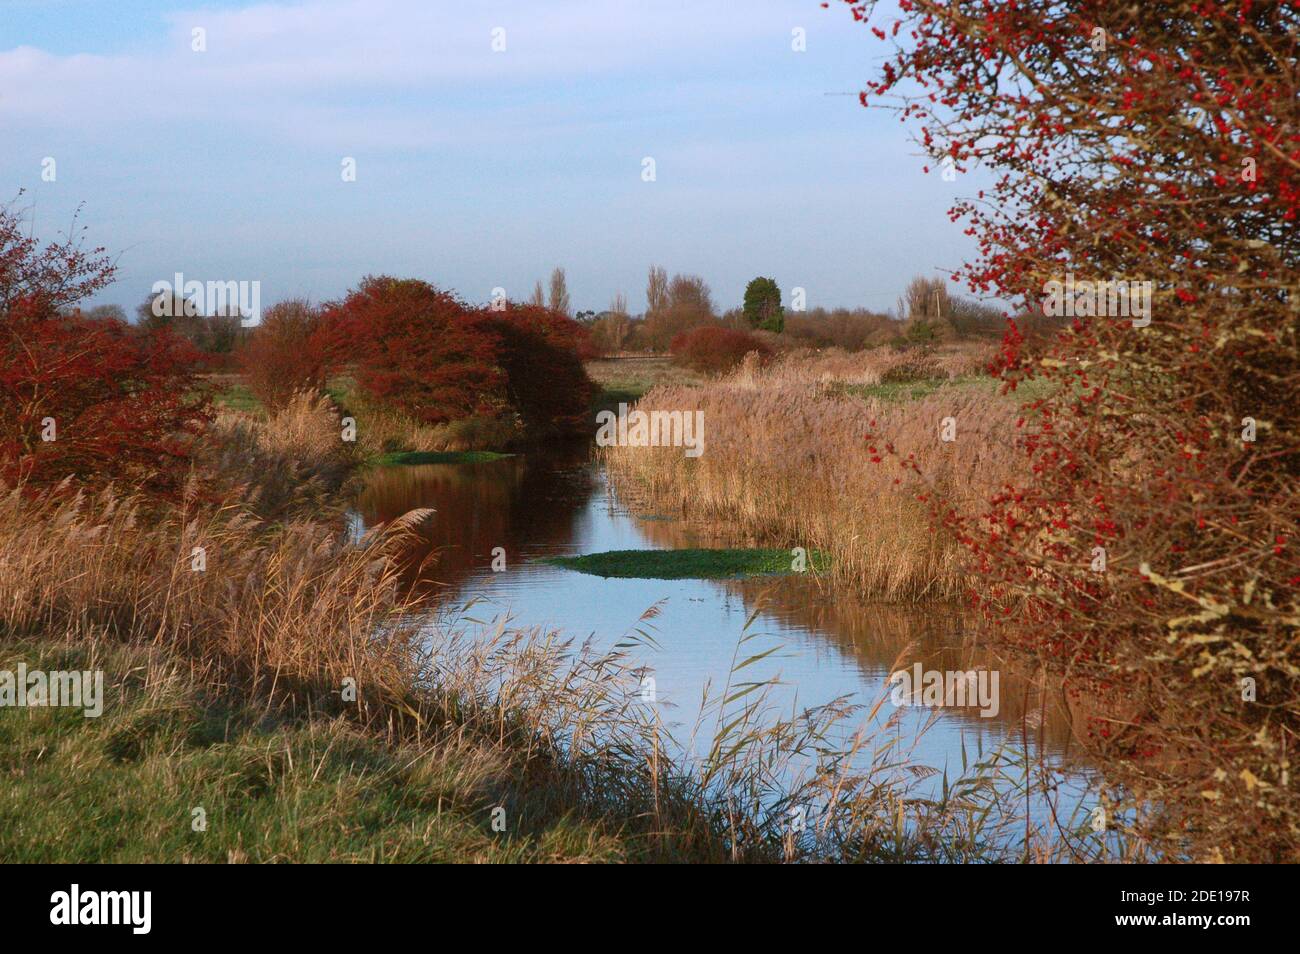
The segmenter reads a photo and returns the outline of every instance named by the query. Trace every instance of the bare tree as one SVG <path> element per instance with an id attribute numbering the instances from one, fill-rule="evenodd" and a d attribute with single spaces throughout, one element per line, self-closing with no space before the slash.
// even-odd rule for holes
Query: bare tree
<path id="1" fill-rule="evenodd" d="M 536 282 L 535 287 L 529 302 L 532 305 L 538 307 L 545 307 L 546 303 L 542 284 L 540 280 Z"/>
<path id="2" fill-rule="evenodd" d="M 556 267 L 553 271 L 550 278 L 549 299 L 549 309 L 570 316 L 570 297 L 568 292 L 564 268 Z"/>
<path id="3" fill-rule="evenodd" d="M 685 310 L 694 312 L 702 320 L 714 317 L 714 310 L 711 298 L 711 291 L 704 279 L 698 276 L 677 274 L 673 278 L 668 288 L 669 307 L 675 310 Z"/>
<path id="4" fill-rule="evenodd" d="M 621 292 L 617 292 L 613 298 L 609 310 L 596 321 L 593 327 L 594 336 L 604 352 L 616 352 L 622 350 L 631 329 L 631 321 L 628 314 L 626 296 Z"/>
<path id="5" fill-rule="evenodd" d="M 669 305 L 668 280 L 666 270 L 660 266 L 651 266 L 649 270 L 646 293 L 647 301 L 647 315 L 667 310 Z"/>
<path id="6" fill-rule="evenodd" d="M 952 306 L 947 286 L 941 278 L 928 278 L 918 275 L 912 279 L 897 304 L 899 318 L 903 320 L 920 318 L 935 319 L 946 317 L 951 313 Z"/>

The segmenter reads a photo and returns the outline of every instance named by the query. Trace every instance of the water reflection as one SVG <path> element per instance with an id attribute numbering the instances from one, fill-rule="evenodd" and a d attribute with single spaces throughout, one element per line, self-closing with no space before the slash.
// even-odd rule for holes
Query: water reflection
<path id="1" fill-rule="evenodd" d="M 355 507 L 365 525 L 391 520 L 412 509 L 432 506 L 437 512 L 423 529 L 421 586 L 454 624 L 459 607 L 472 600 L 475 621 L 506 617 L 515 625 L 554 630 L 609 646 L 640 627 L 650 632 L 658 646 L 644 661 L 653 669 L 658 699 L 689 725 L 704 690 L 724 683 L 750 616 L 759 608 L 749 632 L 761 634 L 747 654 L 779 643 L 781 650 L 745 672 L 745 679 L 780 679 L 781 686 L 772 699 L 787 712 L 846 696 L 867 708 L 889 693 L 888 674 L 918 662 L 929 670 L 960 671 L 989 667 L 1000 670 L 1000 706 L 996 717 L 981 717 L 978 707 L 944 708 L 932 729 L 920 732 L 935 710 L 912 706 L 890 731 L 918 737 L 906 740 L 916 761 L 959 773 L 963 750 L 991 749 L 1007 739 L 1063 763 L 1072 757 L 1071 722 L 1053 692 L 1042 698 L 1032 680 L 1006 666 L 977 644 L 957 606 L 929 605 L 921 609 L 856 602 L 830 592 L 820 581 L 806 577 L 733 581 L 604 579 L 531 562 L 546 555 L 689 546 L 750 545 L 723 527 L 703 528 L 614 493 L 600 465 L 589 460 L 586 447 L 486 463 L 397 467 L 375 471 Z M 493 550 L 504 549 L 505 569 L 493 572 Z M 882 725 L 896 710 L 887 702 L 876 721 Z M 640 617 L 652 605 L 660 611 L 651 622 Z"/>
<path id="2" fill-rule="evenodd" d="M 494 557 L 503 558 L 507 567 L 515 567 L 543 550 L 564 546 L 574 535 L 575 523 L 596 488 L 585 444 L 561 448 L 544 456 L 518 456 L 487 462 L 385 467 L 371 471 L 355 505 L 364 526 L 387 523 L 418 507 L 432 507 L 436 517 L 419 525 L 417 543 L 410 555 L 409 581 L 424 592 L 452 593 L 477 572 L 491 566 Z"/>

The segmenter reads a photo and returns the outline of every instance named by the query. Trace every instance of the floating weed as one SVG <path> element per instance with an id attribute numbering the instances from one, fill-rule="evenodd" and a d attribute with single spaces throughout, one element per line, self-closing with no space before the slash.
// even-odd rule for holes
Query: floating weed
<path id="1" fill-rule="evenodd" d="M 762 548 L 740 549 L 692 549 L 665 550 L 623 550 L 576 556 L 548 557 L 539 562 L 602 577 L 657 579 L 722 579 L 748 576 L 788 574 L 795 572 L 791 551 Z M 830 561 L 824 552 L 814 551 L 807 556 L 808 569 L 822 573 L 829 569 Z"/>

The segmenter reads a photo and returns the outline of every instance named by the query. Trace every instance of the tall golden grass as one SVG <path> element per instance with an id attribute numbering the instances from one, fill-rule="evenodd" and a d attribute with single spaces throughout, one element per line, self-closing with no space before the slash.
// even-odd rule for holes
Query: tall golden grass
<path id="1" fill-rule="evenodd" d="M 350 450 L 337 446 L 337 410 L 315 395 L 302 395 L 262 421 L 232 414 L 215 422 L 205 477 L 228 495 L 213 505 L 196 492 L 180 507 L 107 491 L 38 497 L 13 487 L 0 492 L 0 638 L 82 646 L 111 645 L 176 661 L 207 694 L 225 694 L 289 720 L 338 719 L 434 767 L 454 762 L 468 783 L 488 771 L 524 792 L 533 812 L 584 819 L 618 840 L 623 857 L 690 861 L 1055 859 L 1097 857 L 1097 848 L 1067 825 L 1017 848 L 1007 833 L 1022 831 L 1017 786 L 1030 784 L 1031 762 L 1010 750 L 984 755 L 937 795 L 915 787 L 931 773 L 918 771 L 893 717 L 880 720 L 885 695 L 867 712 L 839 701 L 795 715 L 777 711 L 764 686 L 749 684 L 741 670 L 763 653 L 741 632 L 730 679 L 707 698 L 680 740 L 639 697 L 643 660 L 635 658 L 640 629 L 610 650 L 597 650 L 553 633 L 500 626 L 487 633 L 439 625 L 399 584 L 398 558 L 429 513 L 415 510 L 354 541 L 340 531 L 339 509 L 319 511 L 329 486 L 338 486 Z M 287 490 L 297 480 L 315 490 Z"/>
<path id="2" fill-rule="evenodd" d="M 727 383 L 734 387 L 765 390 L 775 387 L 815 388 L 828 385 L 871 386 L 893 380 L 897 381 L 926 378 L 956 379 L 979 374 L 985 371 L 994 356 L 994 349 L 985 344 L 965 343 L 941 346 L 924 352 L 915 350 L 903 351 L 887 348 L 850 352 L 837 348 L 814 351 L 799 349 L 786 352 L 770 364 L 764 365 L 752 358 L 726 377 Z"/>
<path id="3" fill-rule="evenodd" d="M 522 435 L 521 421 L 503 418 L 473 417 L 436 425 L 422 423 L 397 410 L 371 400 L 354 388 L 346 396 L 346 413 L 357 421 L 357 443 L 363 453 L 372 458 L 391 452 L 412 451 L 440 452 L 444 451 L 499 450 L 520 439 Z"/>
<path id="4" fill-rule="evenodd" d="M 833 576 L 871 597 L 897 601 L 960 597 L 971 574 L 953 542 L 934 532 L 930 513 L 917 494 L 940 491 L 944 499 L 973 512 L 1020 466 L 1011 442 L 1019 409 L 1016 400 L 998 396 L 993 388 L 952 383 L 917 401 L 897 402 L 845 393 L 842 387 L 878 384 L 911 358 L 887 351 L 791 357 L 763 367 L 749 360 L 730 376 L 696 387 L 666 386 L 650 391 L 637 406 L 642 410 L 704 412 L 704 453 L 693 460 L 674 447 L 613 447 L 605 451 L 614 474 L 643 484 L 657 503 L 700 518 L 724 520 L 744 532 L 781 545 L 821 549 L 831 554 Z M 913 455 L 932 483 L 923 484 L 886 454 L 873 454 L 864 437 L 869 430 L 886 435 L 904 460 Z M 980 358 L 955 354 L 925 360 L 950 378 L 965 375 Z M 941 441 L 942 422 L 951 416 L 955 423 L 955 441 Z"/>

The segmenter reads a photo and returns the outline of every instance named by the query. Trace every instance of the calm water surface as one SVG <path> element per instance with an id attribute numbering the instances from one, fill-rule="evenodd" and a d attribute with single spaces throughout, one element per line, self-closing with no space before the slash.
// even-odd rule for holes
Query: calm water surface
<path id="1" fill-rule="evenodd" d="M 608 648 L 639 628 L 650 633 L 658 647 L 643 647 L 644 663 L 652 670 L 658 702 L 667 708 L 666 722 L 690 729 L 707 684 L 716 691 L 726 680 L 750 615 L 762 605 L 747 633 L 758 634 L 742 648 L 745 657 L 778 644 L 780 651 L 744 671 L 744 679 L 779 679 L 771 698 L 787 712 L 845 697 L 868 708 L 889 691 L 888 673 L 921 662 L 926 669 L 959 670 L 978 668 L 991 662 L 979 650 L 963 645 L 962 618 L 956 607 L 930 605 L 920 609 L 860 603 L 828 591 L 823 583 L 805 576 L 739 581 L 607 579 L 531 562 L 544 557 L 626 549 L 756 545 L 719 527 L 705 532 L 673 514 L 658 513 L 615 492 L 601 465 L 582 446 L 568 451 L 482 463 L 392 467 L 373 471 L 356 504 L 356 519 L 362 527 L 388 521 L 418 506 L 437 510 L 426 531 L 430 585 L 440 611 L 470 627 L 506 619 L 514 626 L 552 629 Z M 892 729 L 915 761 L 960 776 L 963 744 L 972 760 L 979 747 L 988 753 L 1008 739 L 1065 768 L 1075 804 L 1088 781 L 1087 768 L 1078 762 L 1066 712 L 1054 701 L 1041 701 L 1024 680 L 1001 667 L 1000 710 L 995 717 L 981 717 L 978 708 L 907 708 Z M 495 547 L 505 548 L 506 571 L 491 570 Z M 894 716 L 896 707 L 886 702 L 877 721 Z M 640 619 L 653 606 L 660 612 L 650 621 Z M 938 721 L 921 733 L 937 710 Z"/>

